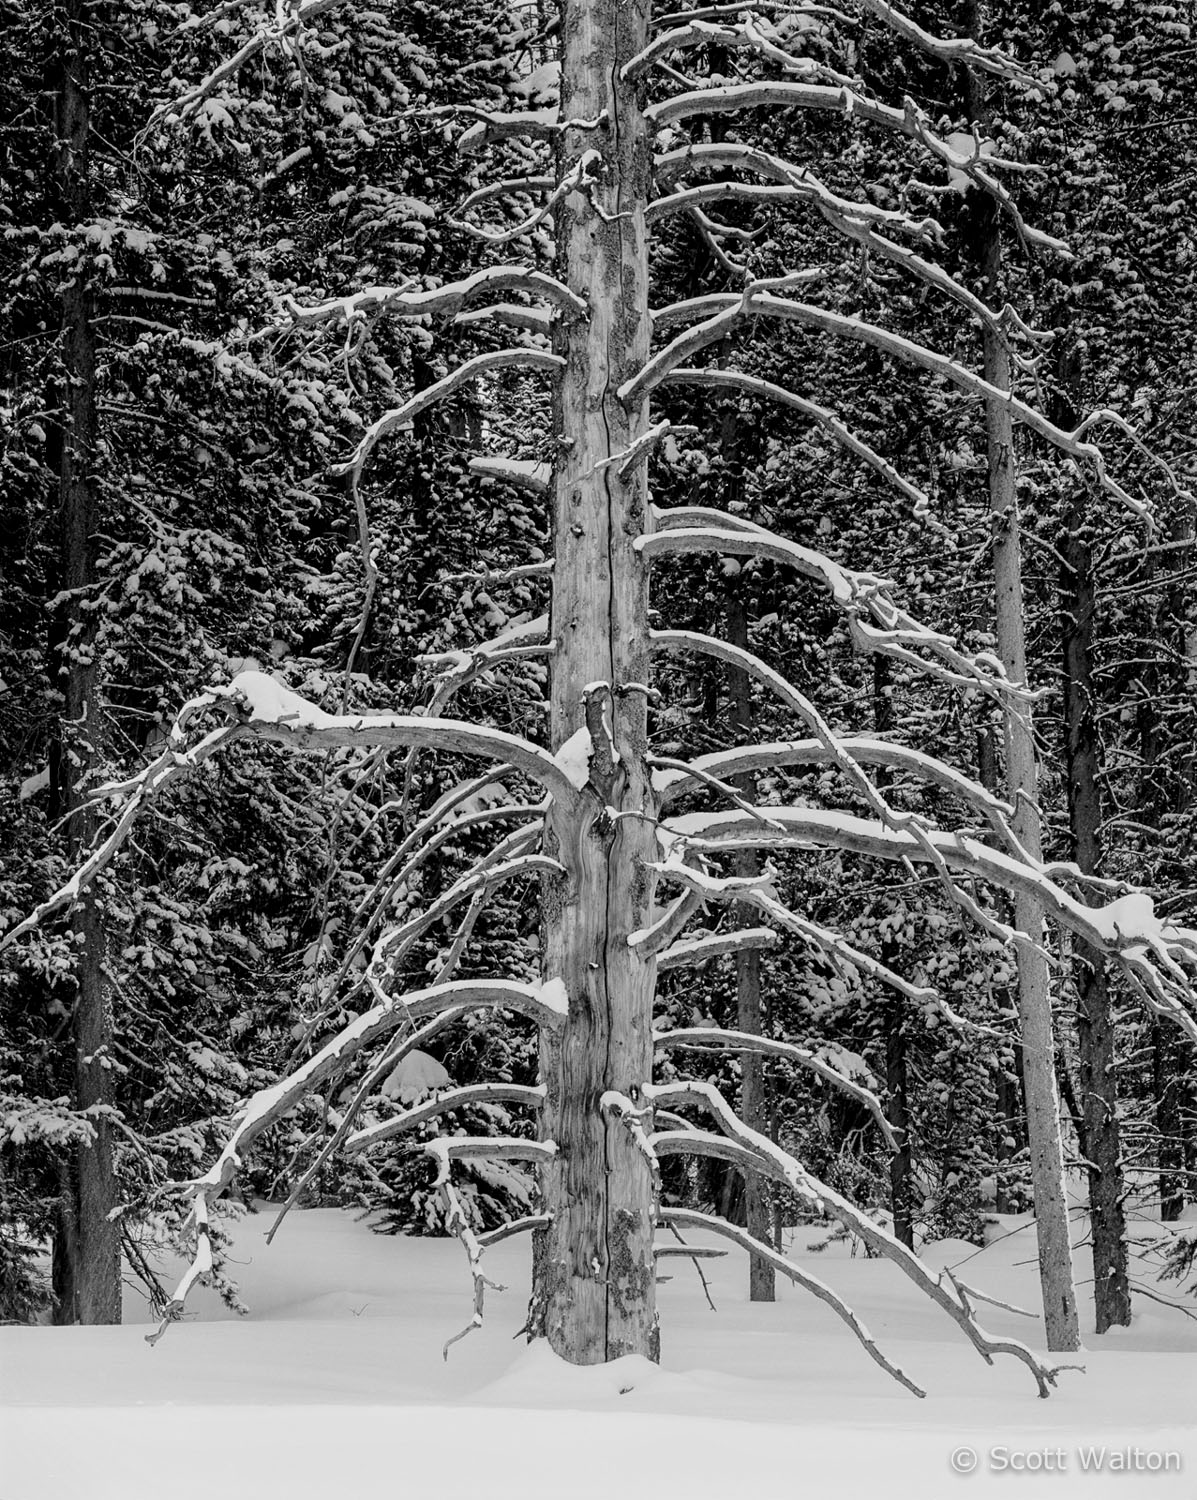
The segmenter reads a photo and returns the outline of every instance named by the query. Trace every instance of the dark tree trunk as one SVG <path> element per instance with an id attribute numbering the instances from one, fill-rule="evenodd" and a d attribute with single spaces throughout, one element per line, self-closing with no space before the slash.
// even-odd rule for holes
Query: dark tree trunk
<path id="1" fill-rule="evenodd" d="M 740 1031 L 763 1035 L 765 1029 L 761 990 L 761 954 L 754 948 L 737 952 L 737 1026 Z M 766 1058 L 750 1053 L 741 1056 L 741 1117 L 750 1128 L 766 1135 L 770 1132 L 770 1107 Z M 774 1239 L 772 1200 L 766 1182 L 758 1173 L 747 1173 L 744 1179 L 745 1222 L 750 1234 L 770 1245 Z M 736 743 L 749 743 L 752 738 L 753 717 L 749 676 L 742 670 L 734 666 L 730 670 L 731 722 Z M 772 1265 L 755 1255 L 750 1257 L 750 1301 L 775 1301 L 775 1272 Z M 734 646 L 749 649 L 748 622 L 742 594 L 736 591 L 729 600 L 727 612 L 727 638 Z M 734 859 L 737 876 L 757 876 L 760 872 L 759 853 L 753 849 L 740 850 Z M 739 790 L 750 801 L 755 799 L 755 778 L 750 775 L 740 778 Z M 755 915 L 752 907 L 739 908 L 747 926 Z M 725 456 L 735 440 L 729 441 L 725 421 Z"/>
<path id="2" fill-rule="evenodd" d="M 1115 1035 L 1105 964 L 1101 954 L 1079 939 L 1074 945 L 1080 1092 L 1080 1139 L 1088 1174 L 1097 1333 L 1130 1323 L 1131 1312 L 1128 1280 L 1115 1062 Z M 1084 873 L 1098 875 L 1102 872 L 1100 752 L 1095 706 L 1094 655 L 1096 588 L 1083 491 L 1076 485 L 1062 527 L 1060 584 L 1066 785 L 1074 859 Z M 1072 371 L 1062 368 L 1061 388 L 1066 391 Z"/>
<path id="3" fill-rule="evenodd" d="M 57 813 L 66 818 L 69 863 L 77 866 L 96 832 L 95 815 L 84 806 L 100 756 L 100 711 L 95 654 L 95 541 L 98 501 L 94 469 L 96 446 L 96 343 L 89 257 L 81 254 L 61 294 L 63 389 L 59 422 L 60 578 L 63 598 L 55 631 L 63 655 L 57 669 L 64 703 L 58 741 L 52 751 L 52 784 Z M 89 1114 L 93 1136 L 65 1167 L 53 1249 L 54 1317 L 59 1323 L 114 1323 L 120 1320 L 120 1230 L 111 1216 L 116 1203 L 111 1126 L 105 1112 L 114 1105 L 111 998 L 105 971 L 104 919 L 92 889 L 75 907 L 72 922 L 76 947 L 73 1007 L 76 1108 Z M 68 0 L 62 11 L 62 38 L 54 162 L 61 208 L 67 225 L 82 226 L 90 216 L 88 48 L 96 17 L 82 0 Z"/>

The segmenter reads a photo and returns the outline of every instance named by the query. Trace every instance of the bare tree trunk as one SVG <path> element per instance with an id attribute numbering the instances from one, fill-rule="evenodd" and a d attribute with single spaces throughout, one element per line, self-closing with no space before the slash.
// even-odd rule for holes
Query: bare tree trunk
<path id="1" fill-rule="evenodd" d="M 1054 1041 L 1047 960 L 1041 951 L 1046 929 L 1040 904 L 1024 894 L 1014 899 L 1014 922 L 1036 947 L 1022 946 L 1018 956 L 1018 996 L 1032 1185 L 1034 1193 L 1041 1289 L 1048 1349 L 1069 1352 L 1080 1345 L 1068 1222 L 1058 1098 L 1054 1064 Z M 1007 404 L 993 399 L 986 404 L 990 510 L 993 520 L 993 548 L 998 652 L 1008 675 L 1016 682 L 1026 683 L 1024 603 L 1012 420 Z M 1010 705 L 1005 716 L 1006 784 L 1016 805 L 1013 827 L 1026 850 L 1036 859 L 1042 856 L 1037 774 L 1030 708 Z M 1001 304 L 1001 234 L 992 202 L 975 203 L 981 231 L 980 258 L 989 303 Z M 987 326 L 983 333 L 985 377 L 1000 390 L 1010 389 L 1010 359 L 1004 342 Z M 968 73 L 965 89 L 970 116 L 981 123 L 988 117 L 982 75 Z M 964 6 L 963 27 L 976 38 L 982 34 L 982 6 L 971 0 Z"/>
<path id="2" fill-rule="evenodd" d="M 88 257 L 80 257 L 62 293 L 62 355 L 65 379 L 59 437 L 60 561 L 63 596 L 57 633 L 64 657 L 58 668 L 64 696 L 60 737 L 52 752 L 52 779 L 57 812 L 67 818 L 68 862 L 77 866 L 95 834 L 95 815 L 84 806 L 99 759 L 100 709 L 95 659 L 94 536 L 97 525 L 97 499 L 93 469 L 96 447 L 96 344 Z M 105 932 L 94 892 L 89 890 L 73 910 L 75 949 L 73 1020 L 76 1108 L 89 1113 L 93 1135 L 64 1170 L 53 1252 L 55 1322 L 96 1324 L 120 1322 L 120 1254 L 118 1226 L 110 1216 L 116 1204 L 111 1125 L 103 1112 L 113 1104 L 111 997 L 105 973 Z M 88 37 L 95 20 L 82 0 L 68 0 L 64 8 L 60 87 L 57 100 L 55 167 L 60 202 L 67 224 L 81 226 L 90 214 Z"/>
<path id="3" fill-rule="evenodd" d="M 1087 1164 L 1097 1333 L 1131 1322 L 1131 1311 L 1128 1279 L 1115 1064 L 1114 1027 L 1104 959 L 1080 939 L 1074 944 L 1080 1086 L 1080 1140 Z M 1063 686 L 1067 795 L 1074 858 L 1084 874 L 1102 874 L 1103 854 L 1100 838 L 1102 814 L 1093 668 L 1093 635 L 1096 598 L 1091 556 L 1081 493 L 1075 489 L 1061 537 L 1061 615 L 1063 646 Z"/>
<path id="4" fill-rule="evenodd" d="M 765 1029 L 761 992 L 760 950 L 752 948 L 737 952 L 737 1028 L 743 1032 L 762 1035 Z M 752 1129 L 767 1135 L 770 1127 L 769 1091 L 765 1057 L 748 1052 L 741 1057 L 740 1117 Z M 759 1173 L 744 1173 L 745 1223 L 751 1236 L 770 1245 L 775 1239 L 772 1200 L 765 1180 Z M 732 705 L 731 722 L 737 743 L 748 743 L 752 740 L 753 717 L 749 674 L 734 666 L 729 671 Z M 776 1274 L 773 1264 L 754 1254 L 750 1256 L 749 1291 L 751 1301 L 773 1302 L 776 1294 Z M 729 601 L 727 615 L 727 639 L 734 645 L 749 649 L 747 615 L 742 596 L 736 591 Z M 760 874 L 759 853 L 754 849 L 744 849 L 735 855 L 735 874 L 750 877 Z M 739 789 L 748 800 L 755 800 L 755 776 L 740 778 Z M 738 908 L 747 924 L 753 920 L 754 908 Z M 729 446 L 725 421 L 725 457 Z"/>
<path id="5" fill-rule="evenodd" d="M 658 1356 L 653 1253 L 654 1203 L 651 1165 L 624 1124 L 602 1109 L 603 1094 L 614 1089 L 643 1105 L 642 1085 L 651 1078 L 655 961 L 629 946 L 628 937 L 652 919 L 655 802 L 647 762 L 647 569 L 633 543 L 650 526 L 644 460 L 622 472 L 620 458 L 646 426 L 644 403 L 628 410 L 615 392 L 648 357 L 648 273 L 644 214 L 650 162 L 645 126 L 633 89 L 619 78 L 619 67 L 645 45 L 648 27 L 648 0 L 565 0 L 561 20 L 561 119 L 594 120 L 607 111 L 607 130 L 569 128 L 562 135 L 557 167 L 561 174 L 598 143 L 602 148 L 601 181 L 588 196 L 573 192 L 557 209 L 558 275 L 588 302 L 589 316 L 561 319 L 554 346 L 565 361 L 554 411 L 556 442 L 551 736 L 555 748 L 589 725 L 593 750 L 581 819 L 557 807 L 548 819 L 547 848 L 565 864 L 569 878 L 545 890 L 545 973 L 563 980 L 571 1003 L 569 1025 L 558 1035 L 542 1033 L 542 1072 L 548 1091 L 541 1129 L 559 1148 L 542 1181 L 552 1224 L 539 1236 L 531 1327 L 572 1363 L 597 1363 L 629 1353 Z"/>

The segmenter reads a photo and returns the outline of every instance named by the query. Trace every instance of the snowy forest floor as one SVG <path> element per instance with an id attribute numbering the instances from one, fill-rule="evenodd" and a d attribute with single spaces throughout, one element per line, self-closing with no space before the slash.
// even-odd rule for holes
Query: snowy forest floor
<path id="1" fill-rule="evenodd" d="M 1086 1373 L 1064 1373 L 1051 1400 L 1040 1401 L 1027 1369 L 1006 1357 L 989 1369 L 950 1323 L 888 1263 L 860 1257 L 816 1228 L 797 1232 L 793 1255 L 848 1298 L 887 1354 L 929 1391 L 920 1402 L 875 1366 L 829 1309 L 785 1283 L 774 1306 L 748 1303 L 746 1259 L 737 1251 L 704 1265 L 718 1311 L 709 1310 L 690 1261 L 662 1261 L 662 1367 L 631 1359 L 592 1369 L 572 1368 L 516 1336 L 525 1316 L 529 1267 L 527 1236 L 493 1248 L 486 1270 L 508 1290 L 488 1293 L 486 1326 L 442 1356 L 442 1344 L 469 1318 L 471 1294 L 463 1250 L 454 1240 L 381 1237 L 340 1210 L 295 1211 L 268 1249 L 269 1212 L 249 1214 L 234 1229 L 235 1270 L 251 1316 L 239 1320 L 203 1289 L 193 1296 L 187 1320 L 147 1347 L 148 1307 L 130 1292 L 123 1328 L 0 1328 L 0 1500 L 168 1500 L 422 1495 L 432 1500 L 526 1500 L 654 1493 L 672 1497 L 886 1496 L 886 1500 L 999 1493 L 1035 1500 L 1067 1495 L 1165 1497 L 1197 1495 L 1197 1320 L 1138 1296 L 1133 1326 L 1087 1342 Z M 971 1286 L 1026 1308 L 1037 1305 L 1033 1229 L 1027 1219 L 1005 1219 L 984 1251 L 954 1240 L 926 1247 L 929 1262 L 959 1266 Z M 987 1328 L 1040 1345 L 1037 1322 L 991 1307 L 981 1317 Z M 1131 1465 L 1171 1451 L 1167 1473 L 1112 1468 L 1129 1448 Z M 953 1454 L 975 1452 L 974 1472 L 953 1472 Z M 1135 1279 L 1154 1287 L 1150 1255 L 1137 1260 Z M 1084 1326 L 1093 1328 L 1091 1298 L 1081 1288 Z M 1151 1241 L 1153 1225 L 1138 1224 L 1135 1237 Z M 1088 1249 L 1078 1250 L 1077 1276 L 1084 1277 Z M 1176 1300 L 1175 1282 L 1157 1289 Z"/>

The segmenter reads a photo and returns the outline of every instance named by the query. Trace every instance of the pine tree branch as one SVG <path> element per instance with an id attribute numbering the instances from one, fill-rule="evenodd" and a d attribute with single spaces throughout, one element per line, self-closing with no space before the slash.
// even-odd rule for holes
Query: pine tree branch
<path id="1" fill-rule="evenodd" d="M 305 307 L 288 294 L 283 299 L 283 306 L 295 325 L 310 326 L 330 321 L 350 324 L 389 312 L 401 317 L 455 317 L 480 295 L 506 291 L 520 291 L 580 317 L 588 315 L 585 301 L 553 276 L 515 264 L 485 268 L 465 278 L 435 288 L 414 289 L 410 283 L 395 287 L 371 286 L 358 293 Z"/>
<path id="2" fill-rule="evenodd" d="M 728 953 L 776 947 L 778 940 L 777 935 L 771 928 L 747 928 L 725 933 L 715 933 L 675 943 L 660 953 L 657 960 L 658 972 L 697 965 Z"/>

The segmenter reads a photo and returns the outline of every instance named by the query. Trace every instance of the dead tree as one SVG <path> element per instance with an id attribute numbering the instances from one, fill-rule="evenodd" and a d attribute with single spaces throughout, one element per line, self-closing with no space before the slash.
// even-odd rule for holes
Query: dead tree
<path id="1" fill-rule="evenodd" d="M 676 144 L 653 156 L 653 135 L 665 127 L 764 107 L 833 111 L 901 135 L 993 196 L 1029 243 L 1044 240 L 1021 221 L 990 160 L 951 149 L 913 102 L 892 109 L 793 52 L 766 22 L 724 6 L 651 21 L 647 0 L 564 0 L 559 113 L 472 114 L 462 150 L 516 135 L 542 145 L 553 169 L 507 187 L 544 194 L 557 239 L 555 275 L 515 261 L 430 291 L 380 288 L 288 314 L 301 324 L 440 314 L 515 323 L 524 341 L 471 359 L 372 424 L 343 468 L 357 485 L 377 445 L 462 384 L 512 366 L 540 370 L 552 384 L 555 463 L 550 477 L 492 457 L 486 471 L 544 491 L 553 510 L 552 605 L 545 619 L 449 665 L 430 714 L 329 714 L 263 673 L 246 672 L 183 707 L 166 750 L 134 779 L 103 789 L 113 820 L 77 876 L 6 939 L 71 901 L 115 853 L 142 805 L 214 753 L 251 736 L 297 751 L 437 750 L 490 763 L 479 779 L 449 791 L 419 822 L 391 865 L 412 872 L 445 840 L 445 819 L 482 781 L 518 776 L 539 786 L 508 834 L 428 907 L 374 937 L 354 1020 L 297 1070 L 249 1100 L 217 1163 L 191 1185 L 198 1250 L 170 1312 L 209 1265 L 208 1216 L 258 1135 L 307 1094 L 382 1050 L 363 1083 L 470 1009 L 500 1007 L 540 1028 L 541 1084 L 518 1097 L 539 1119 L 538 1140 L 442 1137 L 430 1144 L 451 1223 L 463 1235 L 475 1283 L 473 1326 L 482 1318 L 484 1240 L 469 1229 L 453 1186 L 453 1161 L 482 1153 L 536 1163 L 543 1212 L 510 1227 L 536 1233 L 530 1330 L 573 1363 L 658 1353 L 653 1237 L 661 1212 L 658 1162 L 670 1155 L 715 1157 L 784 1187 L 888 1257 L 956 1322 L 986 1360 L 1001 1352 L 1025 1362 L 1045 1395 L 1057 1376 L 1023 1345 L 990 1337 L 976 1323 L 974 1290 L 928 1270 L 906 1246 L 755 1129 L 707 1084 L 654 1085 L 654 1051 L 713 1047 L 785 1057 L 865 1102 L 892 1148 L 896 1143 L 878 1099 L 825 1061 L 782 1041 L 724 1030 L 653 1034 L 656 973 L 792 936 L 833 965 L 855 967 L 924 1003 L 930 994 L 779 899 L 769 853 L 826 848 L 923 866 L 985 930 L 1025 945 L 970 894 L 974 881 L 1002 887 L 1115 962 L 1151 1008 L 1196 1037 L 1188 975 L 1197 960 L 1197 934 L 1157 919 L 1145 894 L 1093 906 L 1079 870 L 1048 866 L 1018 837 L 1012 807 L 945 763 L 885 739 L 837 736 L 812 700 L 746 647 L 692 632 L 649 627 L 648 579 L 661 559 L 704 553 L 767 558 L 828 590 L 859 647 L 1008 705 L 1028 697 L 992 655 L 973 656 L 903 611 L 890 584 L 728 513 L 691 506 L 655 511 L 648 492 L 647 459 L 669 425 L 653 419 L 653 396 L 671 383 L 753 393 L 811 418 L 921 509 L 925 497 L 831 410 L 737 369 L 694 362 L 759 318 L 778 319 L 868 345 L 987 401 L 1091 471 L 1106 493 L 1144 511 L 1108 474 L 1099 448 L 954 359 L 877 326 L 800 300 L 801 272 L 651 311 L 647 247 L 652 228 L 687 213 L 725 257 L 719 224 L 704 212 L 713 201 L 793 201 L 1010 339 L 1017 329 L 921 253 L 938 239 L 935 221 L 844 199 L 803 168 L 739 142 Z M 647 732 L 654 656 L 701 653 L 745 673 L 794 717 L 801 737 L 708 754 L 683 765 L 655 761 Z M 543 972 L 538 985 L 453 976 L 479 902 L 506 880 L 533 872 L 542 878 Z M 549 746 L 445 715 L 456 687 L 534 648 L 550 660 Z M 802 806 L 752 804 L 736 789 L 752 771 L 801 765 L 834 769 L 869 810 L 863 817 Z M 993 840 L 938 827 L 889 805 L 877 767 L 919 775 L 989 826 Z M 713 43 L 779 71 L 780 79 L 689 88 L 653 103 L 656 70 L 683 78 L 686 56 Z M 932 38 L 881 0 L 864 5 L 911 44 L 1017 82 L 1019 69 L 996 51 Z M 398 977 L 405 952 L 432 923 L 464 909 L 458 937 L 433 984 L 406 992 Z M 891 1367 L 836 1295 L 744 1231 L 712 1220 L 711 1226 L 832 1302 L 878 1362 Z M 748 906 L 762 925 L 689 936 L 690 923 L 705 907 L 737 914 Z M 394 1121 L 395 1130 L 463 1102 L 456 1089 Z M 325 1148 L 367 1149 L 348 1114 Z M 761 854 L 758 873 L 734 873 L 743 850 Z M 472 194 L 461 214 L 493 201 L 499 189 Z M 699 793 L 706 810 L 682 810 Z"/>

